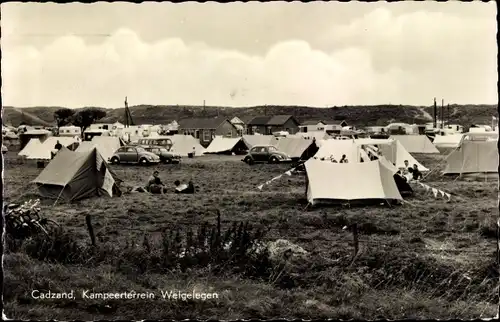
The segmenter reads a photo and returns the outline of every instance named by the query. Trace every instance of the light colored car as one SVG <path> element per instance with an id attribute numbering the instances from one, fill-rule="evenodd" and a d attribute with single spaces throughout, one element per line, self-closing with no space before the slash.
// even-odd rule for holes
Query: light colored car
<path id="1" fill-rule="evenodd" d="M 144 165 L 155 164 L 160 163 L 160 157 L 155 154 L 151 152 L 146 151 L 143 147 L 137 146 L 125 146 L 118 149 L 113 155 L 110 159 L 111 164 L 130 163 L 136 163 Z"/>
<path id="2" fill-rule="evenodd" d="M 285 153 L 278 151 L 276 147 L 272 145 L 258 145 L 251 148 L 249 152 L 243 159 L 244 162 L 251 165 L 257 162 L 280 163 L 292 162 L 291 157 Z"/>

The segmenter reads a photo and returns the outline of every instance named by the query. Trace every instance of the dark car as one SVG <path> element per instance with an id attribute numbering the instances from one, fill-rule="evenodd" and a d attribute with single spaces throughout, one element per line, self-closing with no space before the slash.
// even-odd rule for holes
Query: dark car
<path id="1" fill-rule="evenodd" d="M 155 164 L 160 162 L 160 158 L 156 154 L 147 151 L 143 148 L 139 146 L 125 146 L 118 149 L 113 155 L 110 159 L 111 163 L 115 164 L 126 163 L 137 163 L 145 165 L 151 164 Z"/>
<path id="2" fill-rule="evenodd" d="M 251 148 L 249 153 L 241 160 L 250 165 L 258 162 L 279 163 L 292 162 L 291 157 L 285 153 L 278 151 L 276 147 L 272 145 L 258 145 Z"/>
<path id="3" fill-rule="evenodd" d="M 161 161 L 162 162 L 166 164 L 172 164 L 170 163 L 176 164 L 180 163 L 181 159 L 181 155 L 180 154 L 168 151 L 166 147 L 160 146 L 143 146 L 146 151 L 151 152 L 159 156 Z"/>

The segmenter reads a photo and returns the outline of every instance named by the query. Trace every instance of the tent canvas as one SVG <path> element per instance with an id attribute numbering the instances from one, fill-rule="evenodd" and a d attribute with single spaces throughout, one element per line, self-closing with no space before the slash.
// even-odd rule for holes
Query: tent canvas
<path id="1" fill-rule="evenodd" d="M 254 146 L 259 145 L 275 145 L 277 138 L 271 135 L 243 135 L 243 140 L 248 147 L 251 148 Z"/>
<path id="2" fill-rule="evenodd" d="M 424 166 L 413 157 L 403 146 L 399 141 L 390 139 L 357 139 L 356 142 L 358 145 L 365 146 L 378 146 L 381 153 L 385 156 L 388 161 L 395 164 L 397 168 L 401 168 L 405 167 L 404 161 L 407 160 L 410 166 L 417 165 L 420 171 L 425 172 L 430 170 Z"/>
<path id="3" fill-rule="evenodd" d="M 284 137 L 278 139 L 275 145 L 279 152 L 283 152 L 290 156 L 293 159 L 306 159 L 314 155 L 318 150 L 317 146 L 311 139 L 297 138 Z"/>
<path id="4" fill-rule="evenodd" d="M 95 147 L 102 156 L 107 162 L 112 156 L 122 145 L 120 140 L 118 137 L 108 136 L 96 136 L 90 141 L 85 141 L 80 144 L 76 152 L 80 152 L 91 151 Z"/>
<path id="5" fill-rule="evenodd" d="M 328 159 L 331 157 L 338 161 L 342 158 L 342 155 L 346 155 L 347 160 L 351 163 L 356 163 L 360 161 L 360 152 L 358 147 L 353 140 L 338 140 L 330 139 L 321 141 L 321 145 L 318 150 L 314 157 L 314 158 L 321 159 L 323 158 Z"/>
<path id="6" fill-rule="evenodd" d="M 459 146 L 461 139 L 462 141 L 463 134 L 451 134 L 449 135 L 436 135 L 433 141 L 433 143 L 436 147 L 441 148 L 455 148 Z"/>
<path id="7" fill-rule="evenodd" d="M 69 147 L 79 142 L 75 138 L 71 137 L 55 137 L 51 136 L 46 139 L 41 145 L 36 145 L 30 152 L 26 157 L 27 159 L 34 160 L 49 160 L 53 157 L 51 153 L 54 149 L 58 141 L 59 141 L 62 146 Z"/>
<path id="8" fill-rule="evenodd" d="M 25 157 L 33 153 L 36 153 L 33 151 L 37 151 L 42 145 L 40 139 L 36 138 L 32 138 L 28 143 L 18 154 L 18 156 Z"/>
<path id="9" fill-rule="evenodd" d="M 498 173 L 499 158 L 498 153 L 497 141 L 474 141 L 464 140 L 459 147 L 452 152 L 447 158 L 447 164 L 443 174 L 475 174 Z"/>
<path id="10" fill-rule="evenodd" d="M 410 153 L 420 153 L 424 154 L 431 153 L 439 153 L 439 151 L 432 143 L 426 135 L 393 135 L 389 138 L 399 141 L 406 150 Z"/>
<path id="11" fill-rule="evenodd" d="M 394 180 L 393 172 L 387 168 L 378 160 L 360 163 L 335 163 L 313 159 L 309 159 L 305 164 L 307 179 L 307 200 L 313 205 L 334 201 L 391 200 L 403 200 Z"/>
<path id="12" fill-rule="evenodd" d="M 172 146 L 171 151 L 179 154 L 182 156 L 187 156 L 188 154 L 193 152 L 193 148 L 194 146 L 195 156 L 200 156 L 205 152 L 205 148 L 201 145 L 199 139 L 194 138 L 192 135 L 181 135 L 177 134 L 170 137 L 173 145 Z"/>
<path id="13" fill-rule="evenodd" d="M 97 195 L 107 195 L 112 196 L 119 193 L 116 176 L 110 168 L 109 169 L 103 158 L 95 148 L 89 151 L 81 152 L 73 152 L 63 147 L 54 158 L 33 182 L 37 184 L 39 189 L 40 194 L 44 197 L 54 199 L 60 199 L 68 201 L 73 201 L 86 198 Z"/>
<path id="14" fill-rule="evenodd" d="M 216 136 L 207 148 L 204 153 L 207 154 L 218 154 L 235 152 L 240 151 L 248 150 L 248 148 L 245 144 L 241 138 L 229 138 L 220 136 Z"/>

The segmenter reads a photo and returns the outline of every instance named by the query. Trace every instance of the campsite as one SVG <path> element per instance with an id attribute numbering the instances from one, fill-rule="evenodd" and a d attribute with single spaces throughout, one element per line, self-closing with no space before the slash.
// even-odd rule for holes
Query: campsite
<path id="1" fill-rule="evenodd" d="M 496 262 L 496 232 L 495 217 L 497 180 L 466 181 L 440 175 L 446 166 L 445 154 L 413 154 L 415 159 L 433 171 L 424 182 L 451 195 L 447 198 L 414 184 L 415 196 L 398 206 L 378 205 L 343 207 L 307 207 L 305 175 L 286 175 L 291 165 L 281 164 L 244 164 L 238 155 L 208 155 L 184 159 L 181 164 L 145 166 L 108 165 L 114 175 L 130 185 L 141 184 L 157 169 L 163 181 L 172 188 L 175 180 L 193 180 L 197 186 L 197 194 L 185 195 L 169 192 L 163 195 L 124 194 L 120 197 L 92 197 L 69 204 L 61 201 L 54 205 L 54 199 L 42 199 L 43 214 L 63 225 L 70 241 L 80 244 L 79 253 L 89 256 L 80 260 L 39 260 L 28 255 L 31 247 L 43 247 L 33 241 L 23 246 L 21 251 L 8 255 L 3 262 L 6 275 L 5 309 L 12 318 L 47 319 L 104 319 L 110 316 L 123 319 L 150 318 L 201 318 L 205 319 L 342 317 L 348 319 L 450 317 L 476 318 L 495 315 L 498 292 Z M 272 263 L 266 272 L 244 272 L 207 266 L 183 270 L 173 267 L 160 270 L 154 262 L 155 254 L 162 251 L 162 239 L 176 230 L 188 231 L 205 222 L 215 224 L 218 213 L 223 231 L 236 222 L 249 221 L 253 227 L 266 229 L 265 241 L 285 240 L 305 251 L 307 255 L 295 257 L 284 266 Z M 72 290 L 157 292 L 161 290 L 190 290 L 194 289 L 219 293 L 217 301 L 167 303 L 161 298 L 123 302 L 110 300 L 58 300 L 35 302 L 29 295 L 32 289 Z M 37 188 L 29 184 L 44 170 L 29 162 L 20 161 L 15 150 L 4 155 L 4 195 L 7 199 L 21 195 L 23 199 L 38 198 Z M 85 220 L 86 215 L 91 215 L 97 243 L 90 256 L 87 252 L 92 248 Z M 354 225 L 358 226 L 359 250 L 353 262 L 353 233 L 344 227 Z M 362 185 L 364 179 L 373 180 L 359 172 L 357 182 Z M 259 191 L 259 186 L 278 176 L 282 177 L 265 185 Z M 60 248 L 70 256 L 73 249 Z"/>

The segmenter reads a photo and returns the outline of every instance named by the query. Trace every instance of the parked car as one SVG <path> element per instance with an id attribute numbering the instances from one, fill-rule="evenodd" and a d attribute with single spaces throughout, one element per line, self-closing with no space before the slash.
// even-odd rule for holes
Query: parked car
<path id="1" fill-rule="evenodd" d="M 166 164 L 172 164 L 170 163 L 176 164 L 180 163 L 181 159 L 181 155 L 180 154 L 168 151 L 166 147 L 160 146 L 143 146 L 143 147 L 146 151 L 151 152 L 155 154 L 160 157 L 161 162 L 165 163 Z"/>
<path id="2" fill-rule="evenodd" d="M 155 154 L 151 152 L 146 151 L 143 147 L 137 146 L 125 146 L 118 149 L 110 159 L 111 164 L 130 163 L 138 163 L 143 165 L 156 164 L 160 162 L 160 157 Z"/>
<path id="3" fill-rule="evenodd" d="M 285 153 L 278 151 L 276 147 L 272 145 L 258 145 L 251 148 L 249 152 L 242 160 L 244 162 L 251 165 L 257 162 L 280 163 L 288 162 L 292 162 L 292 158 Z"/>

